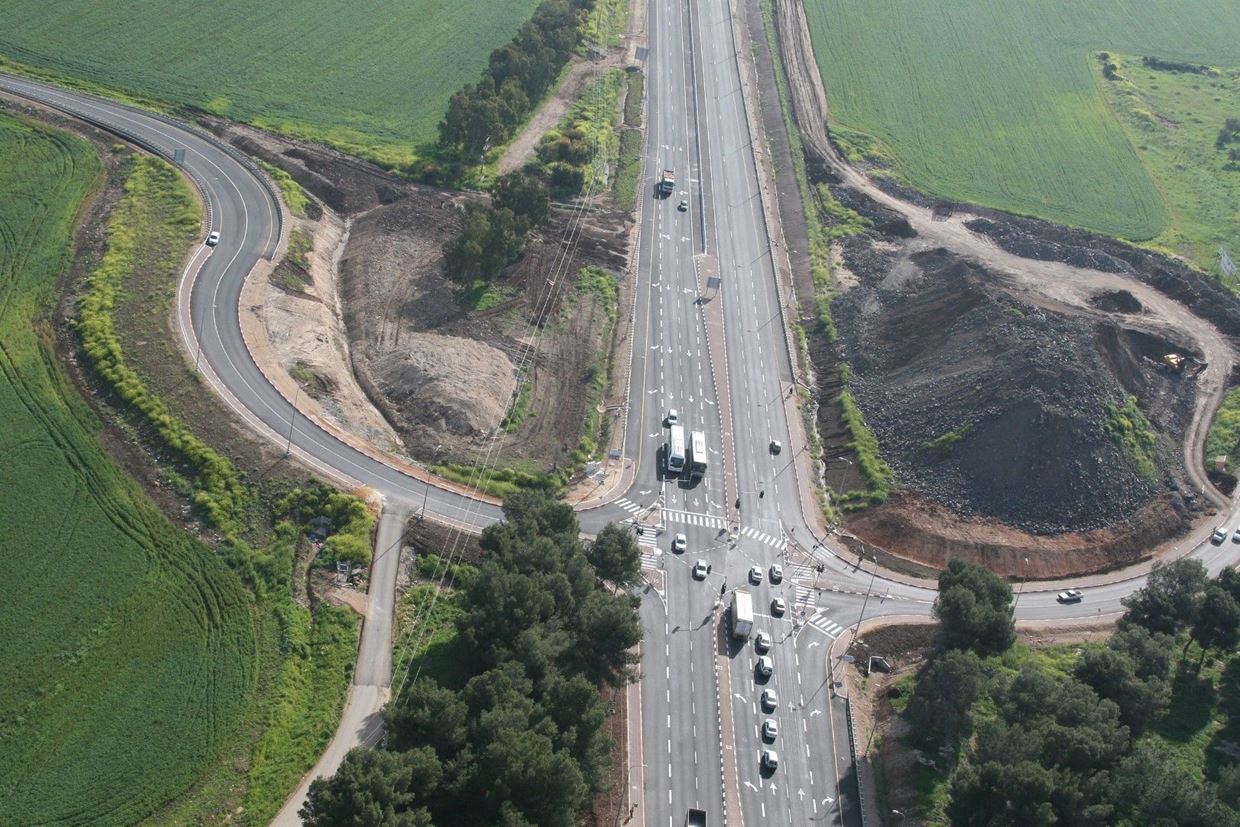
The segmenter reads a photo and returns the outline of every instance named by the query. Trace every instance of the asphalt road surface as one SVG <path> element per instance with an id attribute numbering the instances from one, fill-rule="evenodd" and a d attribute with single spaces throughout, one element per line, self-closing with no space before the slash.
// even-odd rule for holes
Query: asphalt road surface
<path id="1" fill-rule="evenodd" d="M 828 671 L 829 645 L 861 620 L 891 614 L 928 615 L 934 592 L 864 568 L 830 543 L 817 544 L 801 514 L 783 398 L 792 379 L 736 56 L 731 11 L 725 0 L 649 0 L 646 62 L 648 109 L 642 222 L 639 242 L 627 448 L 638 469 L 634 485 L 613 504 L 580 514 L 586 532 L 620 518 L 650 527 L 640 539 L 652 582 L 643 598 L 642 755 L 631 756 L 630 772 L 641 778 L 641 812 L 648 825 L 681 825 L 688 807 L 705 808 L 712 823 L 859 824 L 843 705 L 832 697 Z M 450 523 L 477 529 L 499 518 L 499 509 L 416 480 L 392 461 L 357 450 L 306 420 L 266 381 L 244 347 L 236 309 L 242 283 L 257 262 L 274 254 L 280 241 L 279 209 L 273 193 L 245 160 L 198 130 L 117 103 L 2 74 L 0 88 L 103 127 L 171 160 L 184 150 L 180 165 L 203 193 L 220 245 L 199 252 L 182 282 L 180 319 L 187 347 L 213 390 L 252 428 L 333 482 L 373 487 L 396 510 L 418 511 L 426 494 L 428 513 Z M 1121 611 L 1120 599 L 1143 583 L 1143 566 L 1090 586 L 1082 603 L 1064 606 L 1054 598 L 1062 583 L 1028 584 L 1020 591 L 1019 620 L 1103 616 Z M 360 654 L 356 675 L 376 691 L 390 684 L 390 623 L 396 566 L 377 566 L 372 581 L 372 636 Z M 706 433 L 710 467 L 703 481 L 691 486 L 661 473 L 657 454 L 666 434 L 662 417 L 675 407 L 686 429 Z M 744 587 L 754 593 L 758 628 L 774 636 L 772 676 L 759 679 L 752 643 L 731 641 L 725 608 L 733 590 Z M 1214 573 L 1237 558 L 1238 545 L 1202 545 L 1194 550 Z M 663 168 L 676 170 L 677 188 L 667 199 L 654 197 L 655 181 Z M 774 773 L 760 769 L 760 750 L 774 748 L 781 758 Z M 765 687 L 779 695 L 775 709 L 764 712 L 755 702 Z M 774 742 L 764 742 L 758 730 L 768 717 L 779 725 Z M 687 535 L 688 551 L 672 554 L 671 539 L 678 531 Z M 705 580 L 694 579 L 690 569 L 699 558 L 711 566 Z M 770 567 L 784 565 L 784 582 L 771 583 Z M 772 438 L 789 447 L 778 456 L 768 449 Z M 373 707 L 383 692 L 357 692 Z M 781 617 L 770 606 L 777 596 L 788 604 Z M 761 583 L 746 583 L 751 566 L 762 572 Z M 716 273 L 722 282 L 708 289 L 705 278 Z"/>

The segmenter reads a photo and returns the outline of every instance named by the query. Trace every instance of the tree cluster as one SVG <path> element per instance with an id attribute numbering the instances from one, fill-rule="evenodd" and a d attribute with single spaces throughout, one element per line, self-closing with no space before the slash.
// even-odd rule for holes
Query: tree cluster
<path id="1" fill-rule="evenodd" d="M 934 616 L 940 621 L 939 634 L 939 647 L 945 650 L 971 650 L 982 656 L 997 654 L 1009 648 L 1015 640 L 1013 620 L 1012 593 L 1010 586 L 987 569 L 960 559 L 952 559 L 939 577 L 939 591 L 933 608 Z"/>
<path id="2" fill-rule="evenodd" d="M 544 0 L 536 9 L 531 20 L 524 24 L 511 42 L 493 51 L 481 78 L 476 84 L 468 85 L 453 95 L 444 118 L 439 125 L 439 149 L 445 153 L 458 156 L 470 162 L 479 158 L 489 148 L 510 138 L 537 102 L 545 95 L 576 47 L 584 14 L 593 6 L 594 0 Z"/>
<path id="3" fill-rule="evenodd" d="M 1010 599 L 992 576 L 963 563 L 942 573 L 936 612 L 944 623 L 940 649 L 921 672 L 904 714 L 911 728 L 911 742 L 949 773 L 947 815 L 952 825 L 1107 824 L 1240 825 L 1240 764 L 1221 769 L 1213 782 L 1184 767 L 1154 734 L 1172 712 L 1173 688 L 1196 681 L 1208 651 L 1231 652 L 1240 642 L 1240 575 L 1228 568 L 1213 582 L 1197 560 L 1155 566 L 1145 586 L 1123 601 L 1127 610 L 1117 631 L 1103 648 L 1086 648 L 1068 673 L 1029 660 L 1017 671 L 1003 653 L 1011 619 L 1001 619 Z M 1220 701 L 1229 714 L 1240 713 L 1240 665 L 1225 669 Z M 1195 663 L 1184 657 L 1195 642 L 1203 652 Z"/>
<path id="4" fill-rule="evenodd" d="M 520 256 L 529 234 L 533 229 L 546 223 L 549 217 L 550 203 L 547 191 L 540 181 L 520 173 L 512 173 L 497 179 L 492 191 L 492 204 L 488 207 L 475 206 L 468 209 L 462 231 L 444 246 L 445 269 L 449 277 L 466 285 L 477 279 L 491 281 Z"/>
<path id="5" fill-rule="evenodd" d="M 571 508 L 540 494 L 520 494 L 505 501 L 505 521 L 488 528 L 482 537 L 483 563 L 461 588 L 465 617 L 458 630 L 461 656 L 468 659 L 470 678 L 460 687 L 443 686 L 424 676 L 410 685 L 385 712 L 387 739 L 384 749 L 351 752 L 334 778 L 314 782 L 302 816 L 314 827 L 410 827 L 490 824 L 511 827 L 572 825 L 606 781 L 610 743 L 601 729 L 608 710 L 600 689 L 620 686 L 631 678 L 631 649 L 641 637 L 635 598 L 607 587 L 600 576 L 618 583 L 636 582 L 640 556 L 633 538 L 620 529 L 608 528 L 588 547 L 578 539 L 578 525 Z"/>

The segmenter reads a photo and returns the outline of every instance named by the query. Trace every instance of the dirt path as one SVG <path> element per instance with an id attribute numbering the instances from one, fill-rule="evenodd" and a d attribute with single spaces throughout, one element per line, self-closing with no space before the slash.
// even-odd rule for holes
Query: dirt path
<path id="1" fill-rule="evenodd" d="M 1216 506 L 1226 509 L 1230 502 L 1207 480 L 1201 459 L 1210 422 L 1224 395 L 1237 354 L 1231 343 L 1216 327 L 1192 313 L 1187 307 L 1135 279 L 1052 261 L 1031 260 L 1007 252 L 964 225 L 977 216 L 960 212 L 943 221 L 928 209 L 888 194 L 837 154 L 827 136 L 828 105 L 799 0 L 776 0 L 776 20 L 794 107 L 805 147 L 830 165 L 844 183 L 906 218 L 925 248 L 943 247 L 1000 273 L 1014 288 L 1091 312 L 1089 298 L 1096 293 L 1126 289 L 1140 300 L 1150 314 L 1132 325 L 1157 331 L 1172 330 L 1193 340 L 1208 365 L 1199 375 L 1193 415 L 1183 447 L 1184 464 L 1195 486 Z"/>
<path id="2" fill-rule="evenodd" d="M 541 104 L 516 138 L 510 143 L 497 164 L 499 174 L 506 174 L 521 168 L 532 155 L 539 141 L 546 132 L 558 124 L 587 85 L 608 70 L 623 65 L 626 53 L 618 49 L 611 49 L 605 58 L 594 60 L 575 57 L 567 74 L 557 90 Z"/>
<path id="3" fill-rule="evenodd" d="M 628 25 L 622 46 L 610 48 L 602 58 L 595 59 L 574 57 L 569 70 L 554 93 L 541 104 L 520 132 L 510 143 L 497 163 L 497 172 L 502 175 L 512 172 L 523 166 L 532 155 L 542 136 L 559 122 L 579 96 L 586 85 L 610 69 L 636 64 L 633 48 L 644 35 L 645 17 L 645 3 L 638 0 L 630 0 L 628 11 Z"/>

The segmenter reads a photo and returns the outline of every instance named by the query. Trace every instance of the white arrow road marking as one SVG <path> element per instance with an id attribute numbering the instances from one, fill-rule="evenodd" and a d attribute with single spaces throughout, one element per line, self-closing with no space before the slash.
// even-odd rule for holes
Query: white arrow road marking
<path id="1" fill-rule="evenodd" d="M 752 790 L 757 792 L 758 788 L 750 782 L 745 780 L 744 785 L 750 788 Z"/>
<path id="2" fill-rule="evenodd" d="M 743 702 L 746 698 L 739 693 L 734 693 L 734 697 Z"/>
<path id="3" fill-rule="evenodd" d="M 651 490 L 646 489 L 648 490 L 643 490 L 639 491 L 639 496 L 644 496 L 652 492 L 651 491 Z"/>
<path id="4" fill-rule="evenodd" d="M 820 643 L 819 641 L 815 641 L 811 643 L 810 643 L 808 647 L 809 648 L 813 648 L 821 644 Z"/>
<path id="5" fill-rule="evenodd" d="M 821 710 L 812 710 L 810 714 L 810 718 L 814 717 L 816 715 L 822 714 Z"/>
<path id="6" fill-rule="evenodd" d="M 655 388 L 648 391 L 648 394 L 654 394 L 659 393 L 659 389 Z"/>
<path id="7" fill-rule="evenodd" d="M 799 788 L 798 791 L 798 797 L 803 801 L 805 794 L 804 790 Z"/>
<path id="8" fill-rule="evenodd" d="M 830 796 L 823 798 L 821 803 L 825 806 L 831 803 L 835 800 Z"/>

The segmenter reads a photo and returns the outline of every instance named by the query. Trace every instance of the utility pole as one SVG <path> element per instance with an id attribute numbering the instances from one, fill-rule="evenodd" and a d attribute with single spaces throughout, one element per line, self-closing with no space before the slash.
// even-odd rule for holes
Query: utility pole
<path id="1" fill-rule="evenodd" d="M 1024 573 L 1020 582 L 1018 588 L 1012 607 L 1010 615 L 1013 619 L 1015 614 L 1024 585 L 1027 579 L 1027 575 L 1028 567 L 1030 562 L 1028 557 L 1023 557 L 1024 569 Z"/>
<path id="2" fill-rule="evenodd" d="M 298 384 L 296 390 L 294 401 L 293 400 L 290 416 L 290 422 L 286 448 L 284 456 L 287 457 L 291 454 L 291 443 L 297 411 L 298 411 L 297 404 L 299 400 L 300 392 L 300 384 Z"/>

